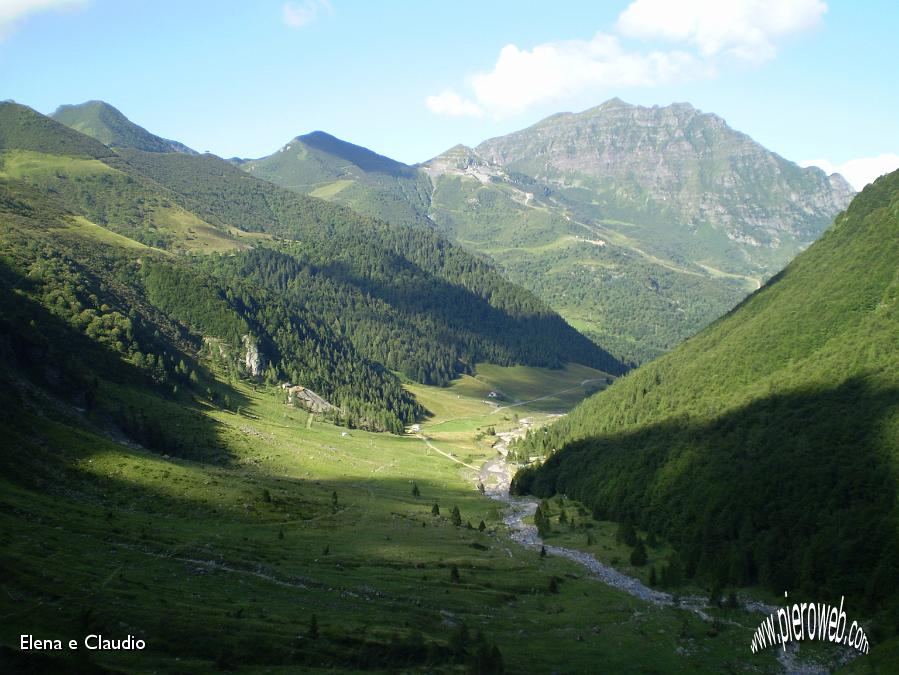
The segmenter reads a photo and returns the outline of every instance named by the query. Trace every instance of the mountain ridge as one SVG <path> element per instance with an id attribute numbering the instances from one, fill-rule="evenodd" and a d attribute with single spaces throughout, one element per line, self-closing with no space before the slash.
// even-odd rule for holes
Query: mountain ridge
<path id="1" fill-rule="evenodd" d="M 767 150 L 714 114 L 700 112 L 687 102 L 644 108 L 613 99 L 581 113 L 558 113 L 512 134 L 487 140 L 473 148 L 460 144 L 416 166 L 422 179 L 387 185 L 376 176 L 319 171 L 303 181 L 290 178 L 309 170 L 310 162 L 299 155 L 280 158 L 291 165 L 278 167 L 265 158 L 256 161 L 267 166 L 265 178 L 290 189 L 331 200 L 400 224 L 412 222 L 432 225 L 473 252 L 490 257 L 516 283 L 529 289 L 618 358 L 637 363 L 659 356 L 733 306 L 815 239 L 847 202 L 851 191 L 839 176 L 827 177 L 819 169 L 803 169 Z M 610 165 L 608 175 L 573 170 L 585 148 L 595 148 L 585 167 Z M 620 118 L 616 129 L 599 123 L 599 134 L 591 133 L 583 118 Z M 571 171 L 554 168 L 555 152 L 568 160 Z M 523 143 L 529 160 L 510 154 L 513 146 Z M 663 159 L 671 142 L 680 159 Z M 597 164 L 606 141 L 615 147 Z M 553 140 L 560 126 L 570 133 Z M 543 141 L 530 139 L 536 128 Z"/>
<path id="2" fill-rule="evenodd" d="M 152 152 L 177 152 L 189 154 L 198 154 L 196 151 L 179 142 L 156 136 L 130 120 L 116 108 L 107 102 L 99 100 L 93 100 L 78 104 L 60 105 L 50 117 L 66 125 L 91 137 L 112 148 L 131 148 Z"/>
<path id="3" fill-rule="evenodd" d="M 733 129 L 718 115 L 702 112 L 688 103 L 648 107 L 630 105 L 617 98 L 581 112 L 550 117 L 522 130 L 484 141 L 475 148 L 484 157 L 500 165 L 517 169 L 541 179 L 564 182 L 567 172 L 620 181 L 636 172 L 636 182 L 653 199 L 676 200 L 687 187 L 678 183 L 678 169 L 699 169 L 699 185 L 707 191 L 723 185 L 714 180 L 716 171 L 725 171 L 729 168 L 716 165 L 730 160 L 732 177 L 725 174 L 724 179 L 740 186 L 752 186 L 750 171 L 765 171 L 765 162 L 776 164 L 770 172 L 776 189 L 786 182 L 792 190 L 784 196 L 790 199 L 794 183 L 802 179 L 819 179 L 826 176 L 828 186 L 835 192 L 823 217 L 827 221 L 854 191 L 838 173 L 828 176 L 815 166 L 804 169 L 763 147 L 746 134 Z M 703 217 L 702 210 L 721 209 L 720 200 L 706 204 L 682 206 L 678 214 L 690 224 Z M 796 205 L 802 210 L 820 208 L 822 204 L 800 202 Z M 740 214 L 743 221 L 751 221 L 754 214 L 744 209 Z M 753 196 L 753 203 L 765 204 L 760 192 Z M 684 197 L 696 197 L 695 189 Z M 648 155 L 643 162 L 639 152 Z"/>

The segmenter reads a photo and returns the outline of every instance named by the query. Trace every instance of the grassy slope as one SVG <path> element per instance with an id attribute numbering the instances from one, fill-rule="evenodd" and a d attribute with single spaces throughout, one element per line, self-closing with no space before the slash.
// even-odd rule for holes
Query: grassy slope
<path id="1" fill-rule="evenodd" d="M 538 492 L 565 491 L 614 518 L 630 518 L 675 540 L 688 554 L 697 573 L 731 579 L 756 578 L 775 587 L 852 594 L 876 616 L 881 637 L 897 630 L 895 588 L 897 460 L 899 453 L 899 354 L 896 350 L 899 242 L 899 172 L 869 185 L 824 237 L 739 308 L 668 355 L 622 379 L 605 394 L 590 399 L 551 431 L 548 446 L 563 448 L 539 472 L 521 478 Z"/>
<path id="2" fill-rule="evenodd" d="M 237 235 L 234 228 L 220 227 L 209 224 L 192 213 L 170 202 L 146 186 L 137 185 L 120 171 L 96 159 L 85 159 L 50 153 L 42 153 L 24 150 L 0 150 L 0 178 L 20 180 L 64 196 L 71 203 L 81 201 L 89 194 L 90 205 L 84 204 L 85 212 L 98 220 L 102 219 L 107 229 L 152 243 L 160 243 L 174 251 L 208 252 L 237 250 L 248 247 Z M 116 188 L 126 192 L 130 203 L 103 210 L 95 206 L 98 197 L 105 191 L 113 192 Z M 245 233 L 255 239 L 266 238 L 260 233 Z M 131 204 L 140 202 L 140 211 L 135 211 Z"/>
<path id="3" fill-rule="evenodd" d="M 398 645 L 416 634 L 439 650 L 460 620 L 499 644 L 509 672 L 583 672 L 600 666 L 619 672 L 718 671 L 746 642 L 743 628 L 708 639 L 705 624 L 687 613 L 651 609 L 586 577 L 575 565 L 523 551 L 504 539 L 494 503 L 476 493 L 468 470 L 430 451 L 417 438 L 343 431 L 283 405 L 279 396 L 237 385 L 243 404 L 240 415 L 197 403 L 203 412 L 197 423 L 208 427 L 231 457 L 225 464 L 178 460 L 121 445 L 90 431 L 76 431 L 78 414 L 64 408 L 39 419 L 31 414 L 2 422 L 3 431 L 25 463 L 4 463 L 2 525 L 5 578 L 0 604 L 3 644 L 14 645 L 19 633 L 68 638 L 91 632 L 137 635 L 148 642 L 147 652 L 81 655 L 84 661 L 124 671 L 215 672 L 224 667 L 243 671 L 289 672 L 299 665 L 389 672 L 405 662 Z M 428 397 L 447 406 L 486 410 L 489 422 L 509 425 L 476 398 L 458 399 L 452 389 L 428 389 Z M 465 444 L 446 438 L 466 460 L 478 461 L 493 455 L 488 445 L 470 438 Z M 455 528 L 445 518 L 452 505 L 458 505 L 465 520 L 487 522 L 487 533 Z M 507 382 L 501 369 L 492 369 L 492 383 L 512 390 L 521 379 L 520 371 Z M 311 613 L 317 616 L 322 638 L 314 642 L 305 637 Z M 437 651 L 430 673 L 453 669 Z M 561 578 L 559 595 L 546 593 L 550 576 Z M 449 566 L 458 565 L 462 582 L 450 583 Z M 433 502 L 440 502 L 444 517 L 429 515 Z M 411 496 L 412 480 L 420 486 L 421 498 Z M 529 373 L 535 385 L 543 373 Z"/>
<path id="4" fill-rule="evenodd" d="M 185 152 L 193 154 L 192 150 L 180 143 L 161 138 L 151 133 L 127 119 L 119 110 L 102 101 L 89 101 L 82 104 L 60 106 L 51 118 L 73 129 L 93 138 L 110 147 L 117 148 L 127 147 L 152 152 Z"/>
<path id="5" fill-rule="evenodd" d="M 473 178 L 446 174 L 436 178 L 430 215 L 437 224 L 465 246 L 489 254 L 514 282 L 532 290 L 576 327 L 621 358 L 638 363 L 667 352 L 738 302 L 756 285 L 750 280 L 719 275 L 683 259 L 673 258 L 662 235 L 629 223 L 601 220 L 595 213 L 583 214 L 562 196 L 553 195 L 545 198 L 534 192 L 529 200 L 521 188 L 502 182 L 485 185 Z"/>
<path id="6" fill-rule="evenodd" d="M 253 175 L 294 191 L 343 204 L 361 213 L 402 225 L 413 223 L 427 224 L 427 196 L 431 188 L 427 177 L 414 168 L 321 132 L 315 132 L 296 138 L 268 157 L 242 162 L 240 166 Z"/>

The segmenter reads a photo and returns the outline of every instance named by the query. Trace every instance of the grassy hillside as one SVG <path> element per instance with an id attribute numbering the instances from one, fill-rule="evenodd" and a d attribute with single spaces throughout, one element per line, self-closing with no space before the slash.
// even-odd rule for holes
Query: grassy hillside
<path id="1" fill-rule="evenodd" d="M 63 155 L 81 158 L 101 158 L 115 154 L 107 147 L 90 137 L 68 128 L 40 114 L 26 106 L 10 102 L 1 102 L 0 107 L 0 149 L 19 149 L 48 154 Z"/>
<path id="2" fill-rule="evenodd" d="M 360 213 L 401 225 L 413 223 L 428 224 L 426 213 L 431 185 L 426 176 L 415 168 L 375 153 L 365 148 L 343 141 L 323 132 L 318 131 L 295 138 L 272 155 L 254 160 L 241 160 L 239 165 L 253 175 L 294 191 L 346 205 Z"/>
<path id="3" fill-rule="evenodd" d="M 690 577 L 739 584 L 759 583 L 775 590 L 845 596 L 875 617 L 878 638 L 899 632 L 896 555 L 899 551 L 899 523 L 896 508 L 899 437 L 899 266 L 899 172 L 867 186 L 822 238 L 738 308 L 671 353 L 624 377 L 606 392 L 591 398 L 545 433 L 532 434 L 521 447 L 528 452 L 551 455 L 541 467 L 524 469 L 516 478 L 516 490 L 543 495 L 563 492 L 591 506 L 598 518 L 629 521 L 672 542 L 680 557 L 675 563 Z"/>
<path id="4" fill-rule="evenodd" d="M 112 148 L 131 148 L 151 152 L 184 152 L 190 154 L 197 153 L 180 143 L 162 138 L 133 123 L 118 110 L 104 101 L 89 101 L 81 104 L 60 106 L 51 117 L 62 124 L 93 138 Z"/>
<path id="5" fill-rule="evenodd" d="M 633 222 L 614 221 L 584 212 L 555 188 L 526 177 L 503 172 L 486 181 L 466 173 L 478 165 L 456 158 L 450 170 L 431 171 L 435 186 L 429 215 L 441 229 L 468 248 L 486 253 L 501 267 L 510 280 L 530 290 L 565 317 L 573 325 L 622 360 L 643 362 L 670 350 L 738 302 L 759 283 L 753 277 L 724 273 L 711 266 L 703 267 L 684 257 L 672 255 L 671 245 L 677 244 L 678 236 L 670 231 L 649 231 Z"/>

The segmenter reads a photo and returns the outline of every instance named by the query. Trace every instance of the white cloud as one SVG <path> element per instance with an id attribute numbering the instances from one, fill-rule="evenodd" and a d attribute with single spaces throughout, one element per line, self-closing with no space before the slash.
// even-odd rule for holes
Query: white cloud
<path id="1" fill-rule="evenodd" d="M 614 33 L 598 32 L 591 40 L 568 40 L 543 43 L 527 50 L 512 43 L 503 47 L 492 69 L 469 76 L 467 83 L 471 90 L 469 99 L 451 89 L 427 99 L 428 108 L 439 114 L 471 114 L 475 109 L 499 118 L 520 113 L 535 105 L 586 93 L 600 95 L 605 90 L 626 87 L 649 87 L 715 76 L 730 58 L 756 65 L 775 57 L 779 40 L 787 36 L 817 26 L 828 6 L 819 0 L 634 0 L 619 16 Z M 622 44 L 622 37 L 636 41 L 660 39 L 680 43 L 681 48 L 653 49 L 646 45 Z M 470 112 L 449 112 L 464 109 Z M 438 104 L 444 98 L 447 105 Z"/>
<path id="2" fill-rule="evenodd" d="M 519 113 L 536 104 L 565 98 L 583 91 L 622 86 L 650 86 L 695 78 L 708 72 L 706 66 L 693 56 L 682 51 L 638 53 L 624 50 L 615 36 L 598 33 L 590 41 L 574 40 L 545 43 L 525 51 L 513 44 L 504 46 L 493 69 L 488 72 L 475 74 L 470 80 L 477 103 L 498 118 Z"/>
<path id="3" fill-rule="evenodd" d="M 674 3 L 670 0 L 635 0 L 620 14 L 616 27 L 623 36 L 644 39 L 662 39 L 693 44 L 705 56 L 725 54 L 759 64 L 776 56 L 776 42 L 785 36 L 812 28 L 819 24 L 827 9 L 826 3 L 818 0 L 683 0 Z"/>
<path id="4" fill-rule="evenodd" d="M 824 159 L 807 160 L 799 162 L 800 167 L 817 166 L 829 174 L 834 173 L 839 173 L 852 185 L 855 190 L 860 190 L 880 176 L 893 171 L 899 169 L 899 155 L 890 153 L 870 157 L 853 159 L 839 165 L 835 165 Z"/>
<path id="5" fill-rule="evenodd" d="M 439 94 L 427 97 L 426 102 L 427 107 L 437 115 L 479 117 L 483 115 L 482 109 L 476 104 L 469 100 L 464 99 L 452 90 L 444 90 Z"/>
<path id="6" fill-rule="evenodd" d="M 296 3 L 288 2 L 283 5 L 282 13 L 284 22 L 289 26 L 296 28 L 300 28 L 308 25 L 314 22 L 318 17 L 320 13 L 325 13 L 330 14 L 334 12 L 329 0 L 306 0 L 301 3 Z"/>
<path id="7" fill-rule="evenodd" d="M 0 0 L 0 39 L 7 37 L 15 28 L 17 23 L 28 16 L 42 11 L 83 7 L 88 4 L 89 0 Z"/>

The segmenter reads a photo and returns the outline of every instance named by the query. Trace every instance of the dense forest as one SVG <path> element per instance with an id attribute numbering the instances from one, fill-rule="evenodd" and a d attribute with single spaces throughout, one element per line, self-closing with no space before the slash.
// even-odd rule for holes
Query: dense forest
<path id="1" fill-rule="evenodd" d="M 425 339 L 430 343 L 441 343 L 454 333 L 467 343 L 456 364 L 441 356 L 431 368 L 429 355 L 418 359 L 408 375 L 425 383 L 443 383 L 475 361 L 557 367 L 570 360 L 618 374 L 624 370 L 621 364 L 572 328 L 532 294 L 506 281 L 489 263 L 459 248 L 428 227 L 417 225 L 393 226 L 328 202 L 292 193 L 250 176 L 218 158 L 128 151 L 111 164 L 127 172 L 139 171 L 166 187 L 180 205 L 213 223 L 268 233 L 290 242 L 289 252 L 303 257 L 321 275 L 383 301 L 409 316 L 407 320 L 430 322 Z"/>
<path id="2" fill-rule="evenodd" d="M 570 360 L 620 373 L 623 367 L 526 292 L 506 281 L 487 263 L 459 249 L 427 227 L 395 227 L 326 202 L 288 192 L 250 176 L 217 157 L 122 150 L 118 153 L 21 105 L 0 105 L 0 192 L 4 214 L 4 259 L 10 269 L 31 280 L 29 296 L 148 375 L 171 396 L 187 389 L 223 404 L 225 394 L 202 390 L 202 368 L 215 368 L 233 378 L 253 378 L 264 384 L 295 383 L 314 390 L 336 407 L 335 419 L 342 424 L 398 432 L 427 412 L 404 389 L 396 372 L 418 382 L 443 385 L 481 361 L 559 367 Z"/>
<path id="3" fill-rule="evenodd" d="M 544 464 L 519 471 L 512 489 L 544 496 L 562 492 L 589 505 L 600 518 L 626 521 L 673 542 L 686 576 L 726 584 L 762 584 L 780 593 L 785 589 L 850 596 L 880 617 L 879 630 L 894 634 L 899 628 L 899 578 L 895 561 L 899 552 L 899 522 L 896 503 L 899 444 L 899 275 L 899 172 L 881 178 L 862 192 L 822 238 L 738 308 L 671 353 L 631 373 L 551 427 L 530 434 L 517 448 L 518 453 L 548 455 Z"/>

